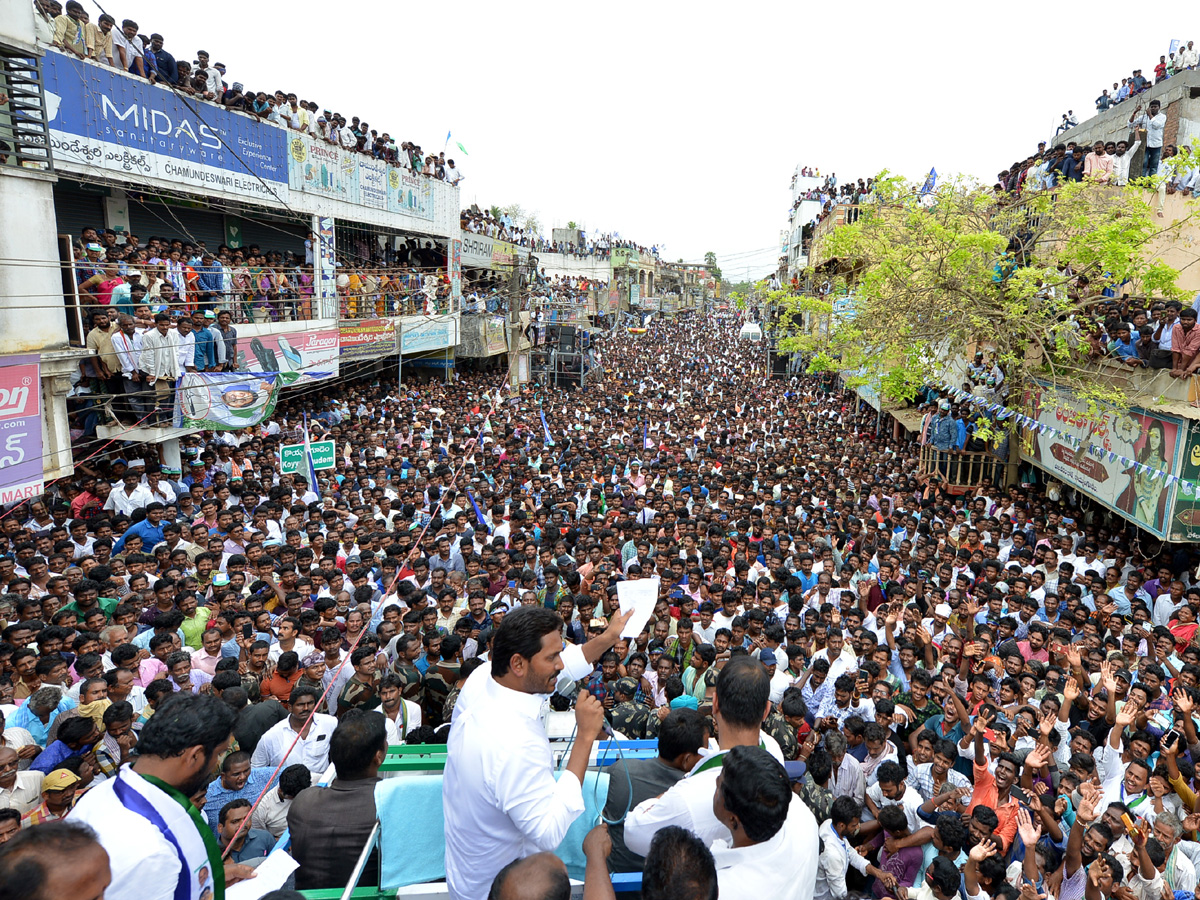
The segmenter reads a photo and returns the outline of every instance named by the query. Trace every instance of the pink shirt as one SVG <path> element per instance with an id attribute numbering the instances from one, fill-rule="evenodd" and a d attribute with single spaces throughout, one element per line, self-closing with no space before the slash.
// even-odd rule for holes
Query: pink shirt
<path id="1" fill-rule="evenodd" d="M 1171 347 L 1173 352 L 1181 353 L 1185 366 L 1200 350 L 1200 326 L 1195 326 L 1186 334 L 1180 322 L 1176 321 L 1172 331 Z"/>
<path id="2" fill-rule="evenodd" d="M 1085 158 L 1084 173 L 1084 178 L 1093 180 L 1102 183 L 1107 183 L 1111 180 L 1114 173 L 1114 158 L 1106 154 L 1102 157 L 1091 151 Z"/>

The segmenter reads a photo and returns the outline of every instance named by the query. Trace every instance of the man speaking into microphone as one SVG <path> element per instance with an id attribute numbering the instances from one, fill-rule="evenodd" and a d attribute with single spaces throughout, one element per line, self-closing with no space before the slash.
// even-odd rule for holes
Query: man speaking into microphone
<path id="1" fill-rule="evenodd" d="M 449 737 L 443 789 L 447 882 L 451 900 L 485 900 L 495 875 L 511 861 L 542 851 L 554 851 L 584 808 L 582 785 L 593 745 L 605 726 L 603 705 L 587 692 L 580 692 L 576 704 L 576 735 L 563 775 L 556 781 L 551 751 L 542 718 L 543 703 L 556 688 L 565 666 L 569 681 L 585 677 L 600 654 L 614 644 L 629 614 L 615 616 L 607 631 L 579 647 L 564 648 L 561 633 L 564 621 L 556 612 L 539 606 L 523 606 L 507 614 L 494 636 L 490 668 L 479 668 L 466 682 L 456 705 Z"/>

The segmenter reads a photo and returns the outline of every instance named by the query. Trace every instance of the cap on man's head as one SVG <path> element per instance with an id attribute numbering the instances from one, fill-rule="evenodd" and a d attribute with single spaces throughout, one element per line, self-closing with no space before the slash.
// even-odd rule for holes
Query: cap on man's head
<path id="1" fill-rule="evenodd" d="M 54 769 L 43 777 L 41 785 L 41 791 L 61 791 L 78 783 L 80 780 L 79 776 L 66 769 Z"/>
<path id="2" fill-rule="evenodd" d="M 615 691 L 631 697 L 635 696 L 638 688 L 638 684 L 636 680 L 631 677 L 622 677 L 617 680 L 614 686 Z"/>

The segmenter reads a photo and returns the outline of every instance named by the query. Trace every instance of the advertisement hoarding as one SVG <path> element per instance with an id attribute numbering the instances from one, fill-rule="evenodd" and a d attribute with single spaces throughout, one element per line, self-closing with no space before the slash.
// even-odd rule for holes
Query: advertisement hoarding
<path id="1" fill-rule="evenodd" d="M 240 372 L 277 373 L 282 386 L 328 379 L 338 376 L 339 332 L 336 328 L 307 330 L 300 324 L 293 330 L 255 336 L 238 336 L 238 368 Z"/>
<path id="2" fill-rule="evenodd" d="M 282 380 L 278 374 L 242 372 L 189 372 L 180 376 L 176 386 L 174 421 L 176 427 L 212 430 L 236 430 L 257 425 L 271 415 L 275 408 Z"/>
<path id="3" fill-rule="evenodd" d="M 398 348 L 396 322 L 390 319 L 364 319 L 362 320 L 340 320 L 339 325 L 339 357 L 343 360 L 361 360 L 378 358 L 396 354 Z"/>
<path id="4" fill-rule="evenodd" d="M 42 408 L 39 358 L 36 354 L 0 357 L 0 505 L 36 497 L 44 488 Z"/>
<path id="5" fill-rule="evenodd" d="M 109 67 L 86 62 L 64 53 L 51 52 L 42 57 L 51 147 L 58 170 L 93 175 L 100 170 L 134 182 L 143 179 L 169 182 L 178 187 L 263 201 L 288 201 L 288 162 L 285 130 L 246 115 L 203 103 Z"/>
<path id="6" fill-rule="evenodd" d="M 1174 503 L 1169 523 L 1166 529 L 1168 540 L 1177 541 L 1200 542 L 1200 422 L 1188 422 L 1187 437 L 1181 455 L 1180 481 L 1176 489 Z"/>
<path id="7" fill-rule="evenodd" d="M 1071 397 L 1044 390 L 1030 395 L 1029 414 L 1040 427 L 1031 428 L 1022 444 L 1022 455 L 1059 479 L 1082 490 L 1096 500 L 1158 536 L 1164 536 L 1173 488 L 1167 475 L 1175 475 L 1185 434 L 1181 420 L 1164 414 L 1152 414 L 1137 408 L 1102 413 L 1097 420 L 1084 414 L 1083 405 Z M 1088 446 L 1097 448 L 1098 453 L 1088 453 Z"/>

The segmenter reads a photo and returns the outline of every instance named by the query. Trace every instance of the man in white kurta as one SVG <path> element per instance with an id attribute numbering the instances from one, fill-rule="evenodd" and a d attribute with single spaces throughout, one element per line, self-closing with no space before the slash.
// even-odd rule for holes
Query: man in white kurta
<path id="1" fill-rule="evenodd" d="M 461 693 L 453 715 L 443 787 L 447 883 L 451 900 L 484 900 L 497 873 L 511 861 L 539 852 L 555 850 L 584 808 L 582 788 L 592 745 L 603 728 L 603 706 L 591 695 L 581 691 L 576 706 L 576 737 L 564 771 L 557 781 L 542 716 L 544 701 L 556 688 L 565 669 L 560 616 L 542 607 L 521 607 L 506 616 L 493 641 L 492 663 L 472 674 Z M 592 669 L 583 652 L 571 650 L 572 678 L 585 677 Z M 619 623 L 608 642 L 610 646 L 624 623 L 618 616 Z"/>

